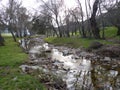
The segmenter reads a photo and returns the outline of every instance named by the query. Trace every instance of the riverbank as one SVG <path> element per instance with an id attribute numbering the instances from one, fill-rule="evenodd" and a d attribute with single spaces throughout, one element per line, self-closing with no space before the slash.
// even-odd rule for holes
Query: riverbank
<path id="1" fill-rule="evenodd" d="M 5 46 L 1 46 L 0 49 L 0 90 L 46 90 L 42 84 L 38 81 L 36 77 L 26 74 L 22 73 L 19 67 L 22 64 L 28 61 L 28 55 L 24 53 L 20 47 L 19 48 L 18 43 L 13 42 L 13 41 L 12 37 L 8 35 L 9 36 L 4 35 L 5 42 Z"/>

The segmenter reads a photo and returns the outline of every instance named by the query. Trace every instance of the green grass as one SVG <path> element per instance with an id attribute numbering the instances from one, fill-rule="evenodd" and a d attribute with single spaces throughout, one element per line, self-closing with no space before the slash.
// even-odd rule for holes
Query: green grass
<path id="1" fill-rule="evenodd" d="M 5 46 L 1 46 L 0 49 L 0 90 L 47 90 L 44 87 L 35 76 L 27 75 L 29 74 L 23 74 L 19 67 L 20 65 L 28 60 L 28 55 L 24 53 L 23 53 L 22 49 L 18 47 L 18 43 L 13 42 L 13 39 L 9 36 L 3 35 L 5 39 Z"/>
<path id="2" fill-rule="evenodd" d="M 105 30 L 105 38 L 115 38 L 117 34 L 117 28 L 115 27 L 106 27 Z M 102 32 L 99 33 L 102 34 Z"/>
<path id="3" fill-rule="evenodd" d="M 48 37 L 50 38 L 45 38 L 45 40 L 46 42 L 51 43 L 57 45 L 65 45 L 69 47 L 69 46 L 74 48 L 85 47 L 83 48 L 88 48 L 91 43 L 95 41 L 102 42 L 100 43 L 107 44 L 114 44 L 114 43 L 106 41 L 107 40 L 101 40 L 91 39 L 85 38 L 87 39 L 83 38 L 79 38 L 77 37 L 71 38 L 73 37 L 69 38 L 64 38 L 52 37 Z M 112 39 L 110 38 L 115 39 L 120 39 L 120 36 L 116 36 L 117 32 L 117 28 L 113 27 L 106 27 L 105 30 L 105 35 L 106 39 Z M 103 32 L 99 33 L 102 34 L 102 33 Z"/>
<path id="4" fill-rule="evenodd" d="M 26 60 L 27 60 L 27 54 L 24 54 L 21 48 L 18 47 L 18 43 L 13 42 L 13 39 L 9 36 L 3 38 L 5 38 L 5 46 L 0 47 L 0 66 L 11 66 L 11 67 L 20 65 L 22 63 Z"/>
<path id="5" fill-rule="evenodd" d="M 2 33 L 2 37 L 3 36 L 7 37 L 12 36 L 11 33 Z"/>
<path id="6" fill-rule="evenodd" d="M 51 43 L 57 45 L 65 45 L 69 47 L 77 48 L 82 47 L 86 48 L 89 47 L 90 43 L 94 41 L 98 41 L 104 44 L 112 44 L 112 43 L 104 40 L 100 40 L 90 39 L 76 38 L 64 38 L 52 37 L 48 37 L 50 38 L 45 38 L 45 41 L 49 43 Z"/>

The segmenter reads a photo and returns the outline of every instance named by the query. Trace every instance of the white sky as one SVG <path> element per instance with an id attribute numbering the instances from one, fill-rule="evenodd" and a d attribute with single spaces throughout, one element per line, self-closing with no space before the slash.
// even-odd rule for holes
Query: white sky
<path id="1" fill-rule="evenodd" d="M 22 0 L 23 4 L 23 6 L 27 7 L 27 9 L 32 10 L 34 7 L 34 9 L 38 8 L 39 4 L 36 0 Z M 64 4 L 65 3 L 67 8 L 71 8 L 75 6 L 76 6 L 76 1 L 78 0 L 64 0 Z M 83 7 L 83 12 L 85 9 L 85 0 L 80 0 L 81 3 Z M 2 2 L 5 6 L 5 3 L 9 0 L 2 0 Z M 93 0 L 90 1 L 92 2 Z"/>
<path id="2" fill-rule="evenodd" d="M 38 8 L 39 4 L 39 2 L 38 4 L 36 0 L 22 0 L 23 4 L 23 6 L 27 7 L 27 9 L 31 9 L 30 10 Z"/>

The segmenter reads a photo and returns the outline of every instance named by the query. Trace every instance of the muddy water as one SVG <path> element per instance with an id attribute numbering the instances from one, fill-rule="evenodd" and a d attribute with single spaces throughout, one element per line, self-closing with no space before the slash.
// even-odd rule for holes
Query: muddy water
<path id="1" fill-rule="evenodd" d="M 32 47 L 29 51 L 30 56 L 32 57 L 32 61 L 35 61 L 35 63 L 38 63 L 36 67 L 39 68 L 43 67 L 41 68 L 46 72 L 51 72 L 55 75 L 59 76 L 65 83 L 66 81 L 67 89 L 70 90 L 120 90 L 120 70 L 119 63 L 116 63 L 113 65 L 112 61 L 108 60 L 107 62 L 99 62 L 99 60 L 85 59 L 87 58 L 74 53 L 69 53 L 72 52 L 68 49 L 64 50 L 64 48 L 60 49 L 58 46 L 57 48 L 52 46 L 52 47 L 47 44 L 48 43 L 43 43 L 43 44 Z M 45 59 L 43 59 L 41 61 L 41 57 Z M 49 62 L 47 65 L 46 62 Z M 49 65 L 50 69 L 48 67 Z M 82 51 L 81 53 L 83 53 Z M 104 61 L 103 59 L 102 61 Z"/>

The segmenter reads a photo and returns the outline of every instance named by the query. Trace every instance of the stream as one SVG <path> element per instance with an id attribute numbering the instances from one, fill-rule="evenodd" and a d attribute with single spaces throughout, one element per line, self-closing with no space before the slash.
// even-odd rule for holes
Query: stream
<path id="1" fill-rule="evenodd" d="M 25 42 L 20 44 L 22 47 L 27 50 L 29 55 L 30 61 L 31 64 L 25 64 L 20 66 L 20 67 L 24 73 L 26 73 L 26 69 L 31 69 L 35 70 L 38 69 L 43 70 L 43 72 L 47 73 L 49 72 L 61 78 L 66 85 L 66 88 L 68 90 L 120 90 L 120 60 L 112 59 L 108 57 L 101 57 L 91 53 L 86 52 L 80 49 L 69 48 L 64 46 L 56 46 L 43 42 L 44 36 L 40 36 L 42 37 L 31 38 L 33 39 L 28 40 L 27 45 L 29 46 L 25 46 Z M 65 90 L 65 89 L 61 89 L 56 88 L 52 89 L 50 90 Z M 26 40 L 21 40 L 24 41 Z"/>

